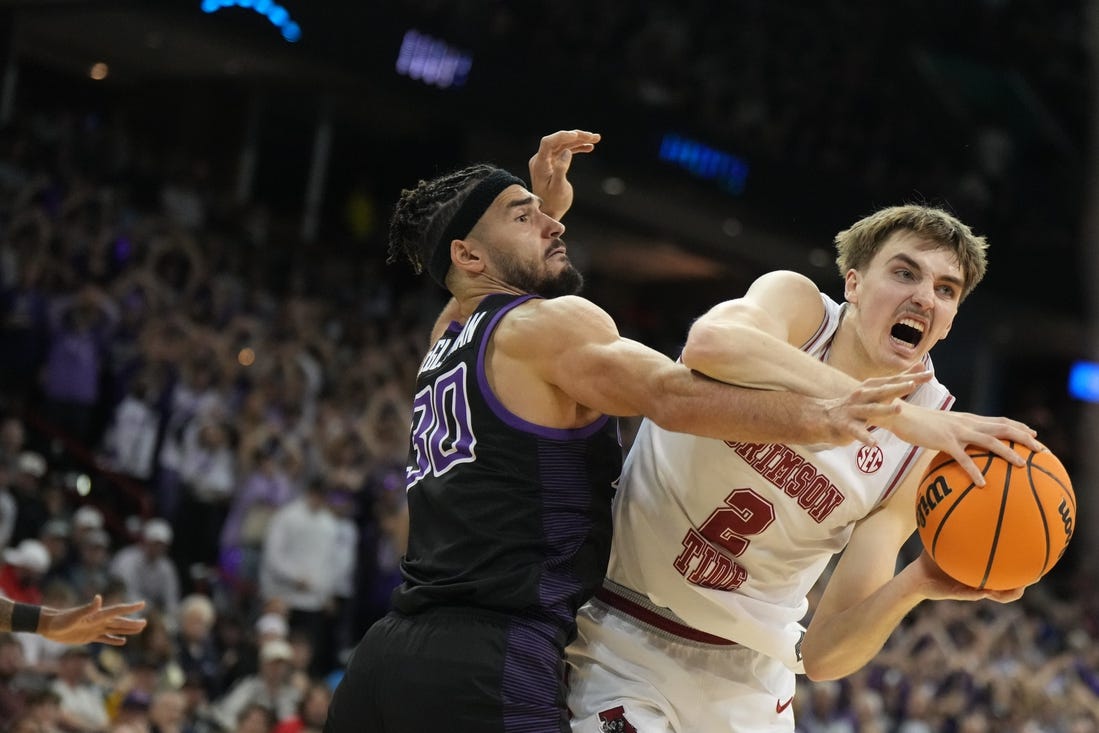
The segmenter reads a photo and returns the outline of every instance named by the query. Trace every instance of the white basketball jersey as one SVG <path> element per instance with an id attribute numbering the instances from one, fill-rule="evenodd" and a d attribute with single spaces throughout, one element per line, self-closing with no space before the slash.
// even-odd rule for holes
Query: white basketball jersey
<path id="1" fill-rule="evenodd" d="M 608 579 L 641 593 L 695 629 L 736 642 L 782 661 L 795 672 L 803 672 L 799 650 L 803 628 L 799 623 L 808 610 L 807 595 L 832 558 L 846 546 L 854 525 L 890 496 L 907 475 L 923 449 L 912 446 L 887 431 L 876 429 L 877 446 L 852 445 L 822 448 L 773 444 L 731 443 L 667 431 L 645 419 L 625 465 L 614 507 L 614 536 Z M 826 314 L 816 334 L 801 349 L 823 360 L 836 333 L 843 307 L 822 294 Z M 949 409 L 954 400 L 944 386 L 935 380 L 919 386 L 907 401 L 929 408 Z"/>

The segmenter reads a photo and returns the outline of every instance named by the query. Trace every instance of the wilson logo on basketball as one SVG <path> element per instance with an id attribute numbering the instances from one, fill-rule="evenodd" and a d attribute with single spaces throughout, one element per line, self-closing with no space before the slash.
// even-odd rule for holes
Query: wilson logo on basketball
<path id="1" fill-rule="evenodd" d="M 921 495 L 917 497 L 917 524 L 921 528 L 926 527 L 928 515 L 947 497 L 952 494 L 952 490 L 944 477 L 936 476 L 926 487 Z"/>
<path id="2" fill-rule="evenodd" d="M 1063 524 L 1066 540 L 1066 547 L 1068 540 L 1072 537 L 1074 529 L 1074 509 L 1068 505 L 1067 501 L 1062 500 L 1057 507 L 1057 511 Z"/>
<path id="3" fill-rule="evenodd" d="M 860 471 L 867 474 L 872 474 L 878 471 L 883 464 L 884 458 L 882 450 L 877 446 L 862 446 L 858 452 L 856 459 L 856 464 Z"/>

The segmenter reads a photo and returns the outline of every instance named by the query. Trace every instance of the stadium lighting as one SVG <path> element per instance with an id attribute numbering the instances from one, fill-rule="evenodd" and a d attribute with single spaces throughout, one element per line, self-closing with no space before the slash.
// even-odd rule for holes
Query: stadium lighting
<path id="1" fill-rule="evenodd" d="M 1079 400 L 1090 402 L 1099 402 L 1099 363 L 1082 361 L 1078 361 L 1072 365 L 1069 376 L 1068 390 L 1070 395 Z"/>
<path id="2" fill-rule="evenodd" d="M 202 0 L 201 7 L 203 12 L 210 14 L 229 7 L 238 7 L 252 10 L 265 17 L 280 30 L 283 37 L 286 41 L 293 43 L 301 39 L 301 29 L 298 23 L 291 18 L 289 11 L 272 0 Z"/>
<path id="3" fill-rule="evenodd" d="M 402 75 L 442 89 L 464 86 L 472 65 L 472 57 L 467 53 L 463 52 L 436 38 L 413 29 L 406 32 L 403 38 L 396 63 L 396 72 Z"/>
<path id="4" fill-rule="evenodd" d="M 705 144 L 673 133 L 667 133 L 662 140 L 659 153 L 659 159 L 686 169 L 694 176 L 715 182 L 730 194 L 742 194 L 745 188 L 749 169 L 747 162 L 736 156 Z"/>

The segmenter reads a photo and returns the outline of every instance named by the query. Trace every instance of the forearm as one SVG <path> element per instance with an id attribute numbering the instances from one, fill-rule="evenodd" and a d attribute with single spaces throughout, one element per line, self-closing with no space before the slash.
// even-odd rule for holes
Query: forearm
<path id="1" fill-rule="evenodd" d="M 858 385 L 857 380 L 778 338 L 754 327 L 726 322 L 700 325 L 693 329 L 682 354 L 681 361 L 690 368 L 714 379 L 731 384 L 761 389 L 782 390 L 825 399 L 836 398 L 848 393 Z"/>
<path id="2" fill-rule="evenodd" d="M 809 444 L 830 442 L 838 436 L 820 400 L 789 392 L 754 389 L 726 384 L 687 371 L 678 371 L 666 377 L 661 399 L 655 400 L 652 413 L 646 413 L 655 423 L 665 429 L 728 441 L 747 441 L 765 443 Z"/>
<path id="3" fill-rule="evenodd" d="M 925 599 L 908 572 L 903 571 L 862 601 L 839 613 L 826 617 L 814 616 L 808 628 L 801 648 L 807 676 L 816 681 L 838 679 L 854 673 L 870 662 L 880 651 L 892 633 L 910 611 Z"/>

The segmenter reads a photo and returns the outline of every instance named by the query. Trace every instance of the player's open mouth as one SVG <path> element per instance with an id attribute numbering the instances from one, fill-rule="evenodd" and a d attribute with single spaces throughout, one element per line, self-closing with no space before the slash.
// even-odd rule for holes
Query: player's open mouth
<path id="1" fill-rule="evenodd" d="M 890 334 L 892 339 L 913 348 L 917 346 L 922 339 L 925 328 L 925 324 L 912 318 L 903 318 L 891 328 Z"/>

